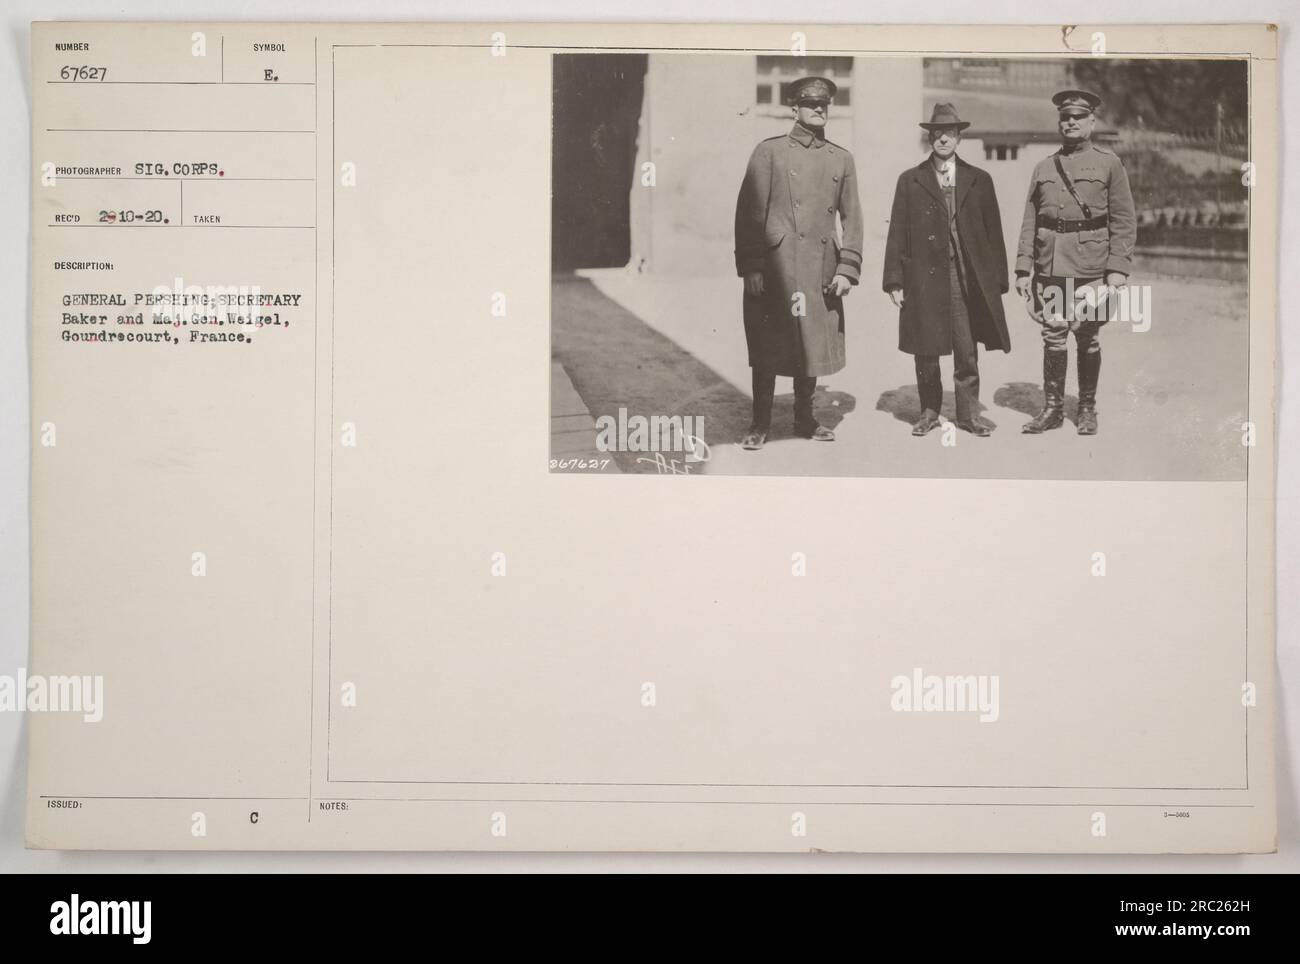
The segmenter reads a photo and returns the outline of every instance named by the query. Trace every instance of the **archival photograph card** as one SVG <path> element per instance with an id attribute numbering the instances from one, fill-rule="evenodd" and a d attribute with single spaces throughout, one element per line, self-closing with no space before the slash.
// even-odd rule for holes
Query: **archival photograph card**
<path id="1" fill-rule="evenodd" d="M 0 693 L 28 713 L 27 846 L 84 850 L 312 850 L 1229 853 L 1274 851 L 1274 379 L 1279 179 L 1276 32 L 1271 26 L 945 26 L 38 22 L 32 25 L 32 635 L 30 663 Z"/>

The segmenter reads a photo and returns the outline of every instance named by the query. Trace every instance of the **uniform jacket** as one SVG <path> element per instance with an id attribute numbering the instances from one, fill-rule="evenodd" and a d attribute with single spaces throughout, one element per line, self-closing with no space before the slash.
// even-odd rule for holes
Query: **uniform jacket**
<path id="1" fill-rule="evenodd" d="M 739 276 L 762 271 L 766 291 L 760 296 L 744 295 L 744 319 L 751 367 L 781 375 L 820 376 L 839 371 L 845 364 L 843 300 L 823 291 L 837 273 L 856 285 L 860 277 L 863 225 L 852 153 L 798 124 L 788 134 L 761 141 L 751 155 L 737 201 L 735 220 L 735 262 Z M 842 242 L 836 231 L 837 213 L 842 231 Z M 794 313 L 797 302 L 804 314 Z"/>
<path id="2" fill-rule="evenodd" d="M 1124 165 L 1117 155 L 1090 142 L 1070 153 L 1059 152 L 1038 162 L 1032 175 L 1025 206 L 1015 268 L 1018 274 L 1035 274 L 1052 277 L 1101 278 L 1107 272 L 1132 273 L 1132 259 L 1136 238 L 1136 218 L 1134 202 Z M 1109 225 L 1093 230 L 1059 234 L 1050 228 L 1037 226 L 1038 216 L 1081 221 L 1085 216 L 1058 175 L 1053 159 L 1058 155 L 1081 200 L 1088 205 L 1093 216 L 1107 215 Z"/>
<path id="3" fill-rule="evenodd" d="M 897 181 L 889 223 L 882 286 L 886 291 L 902 288 L 905 297 L 899 316 L 899 350 L 913 355 L 946 355 L 952 353 L 949 225 L 947 204 L 929 158 L 903 172 Z M 958 232 L 969 278 L 977 282 L 979 300 L 968 304 L 973 339 L 991 349 L 1010 351 L 1010 342 L 1001 296 L 1009 289 L 1007 255 L 993 182 L 987 173 L 957 157 L 955 172 L 955 198 Z"/>

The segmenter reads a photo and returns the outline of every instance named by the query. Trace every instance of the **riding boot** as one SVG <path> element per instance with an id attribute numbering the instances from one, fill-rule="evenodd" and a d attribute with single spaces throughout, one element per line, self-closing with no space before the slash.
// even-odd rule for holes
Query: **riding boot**
<path id="1" fill-rule="evenodd" d="M 1082 435 L 1097 435 L 1098 427 L 1096 408 L 1096 392 L 1099 375 L 1101 356 L 1099 348 L 1094 343 L 1093 350 L 1080 350 L 1077 355 L 1077 368 L 1079 388 L 1079 399 L 1077 421 L 1077 434 Z"/>
<path id="2" fill-rule="evenodd" d="M 1031 421 L 1023 425 L 1022 433 L 1037 434 L 1061 427 L 1064 421 L 1064 386 L 1068 361 L 1067 351 L 1062 350 L 1056 351 L 1044 349 L 1043 360 L 1044 395 L 1044 407 Z"/>

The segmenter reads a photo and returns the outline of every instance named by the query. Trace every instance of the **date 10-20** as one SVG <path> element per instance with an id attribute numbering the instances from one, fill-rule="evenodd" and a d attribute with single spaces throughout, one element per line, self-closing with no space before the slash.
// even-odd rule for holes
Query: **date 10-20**
<path id="1" fill-rule="evenodd" d="M 108 224 L 153 223 L 164 224 L 168 223 L 169 219 L 164 218 L 162 210 L 146 210 L 142 211 L 126 210 L 99 210 L 98 215 L 98 222 Z"/>

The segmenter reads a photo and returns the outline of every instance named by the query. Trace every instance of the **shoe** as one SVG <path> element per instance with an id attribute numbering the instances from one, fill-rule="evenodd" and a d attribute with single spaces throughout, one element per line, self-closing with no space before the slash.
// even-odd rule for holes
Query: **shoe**
<path id="1" fill-rule="evenodd" d="M 993 426 L 989 423 L 977 417 L 973 419 L 957 421 L 956 423 L 957 427 L 977 437 L 987 437 L 991 435 L 993 431 Z"/>
<path id="2" fill-rule="evenodd" d="M 755 451 L 764 447 L 767 435 L 766 431 L 760 431 L 752 429 L 741 439 L 741 449 L 749 451 Z"/>
<path id="3" fill-rule="evenodd" d="M 1064 422 L 1064 386 L 1068 359 L 1065 351 L 1049 351 L 1045 349 L 1043 363 L 1045 400 L 1043 409 L 1029 422 L 1022 425 L 1022 434 L 1038 434 L 1061 427 Z"/>
<path id="4" fill-rule="evenodd" d="M 940 425 L 941 421 L 937 413 L 928 409 L 923 411 L 919 419 L 913 424 L 912 431 L 912 436 L 924 436 Z"/>
<path id="5" fill-rule="evenodd" d="M 795 423 L 794 434 L 798 437 L 820 441 L 834 441 L 835 437 L 833 431 L 815 422 L 808 423 Z"/>
<path id="6" fill-rule="evenodd" d="M 1077 416 L 1077 434 L 1087 436 L 1098 434 L 1098 422 L 1095 408 L 1091 407 L 1084 408 L 1081 401 Z"/>

